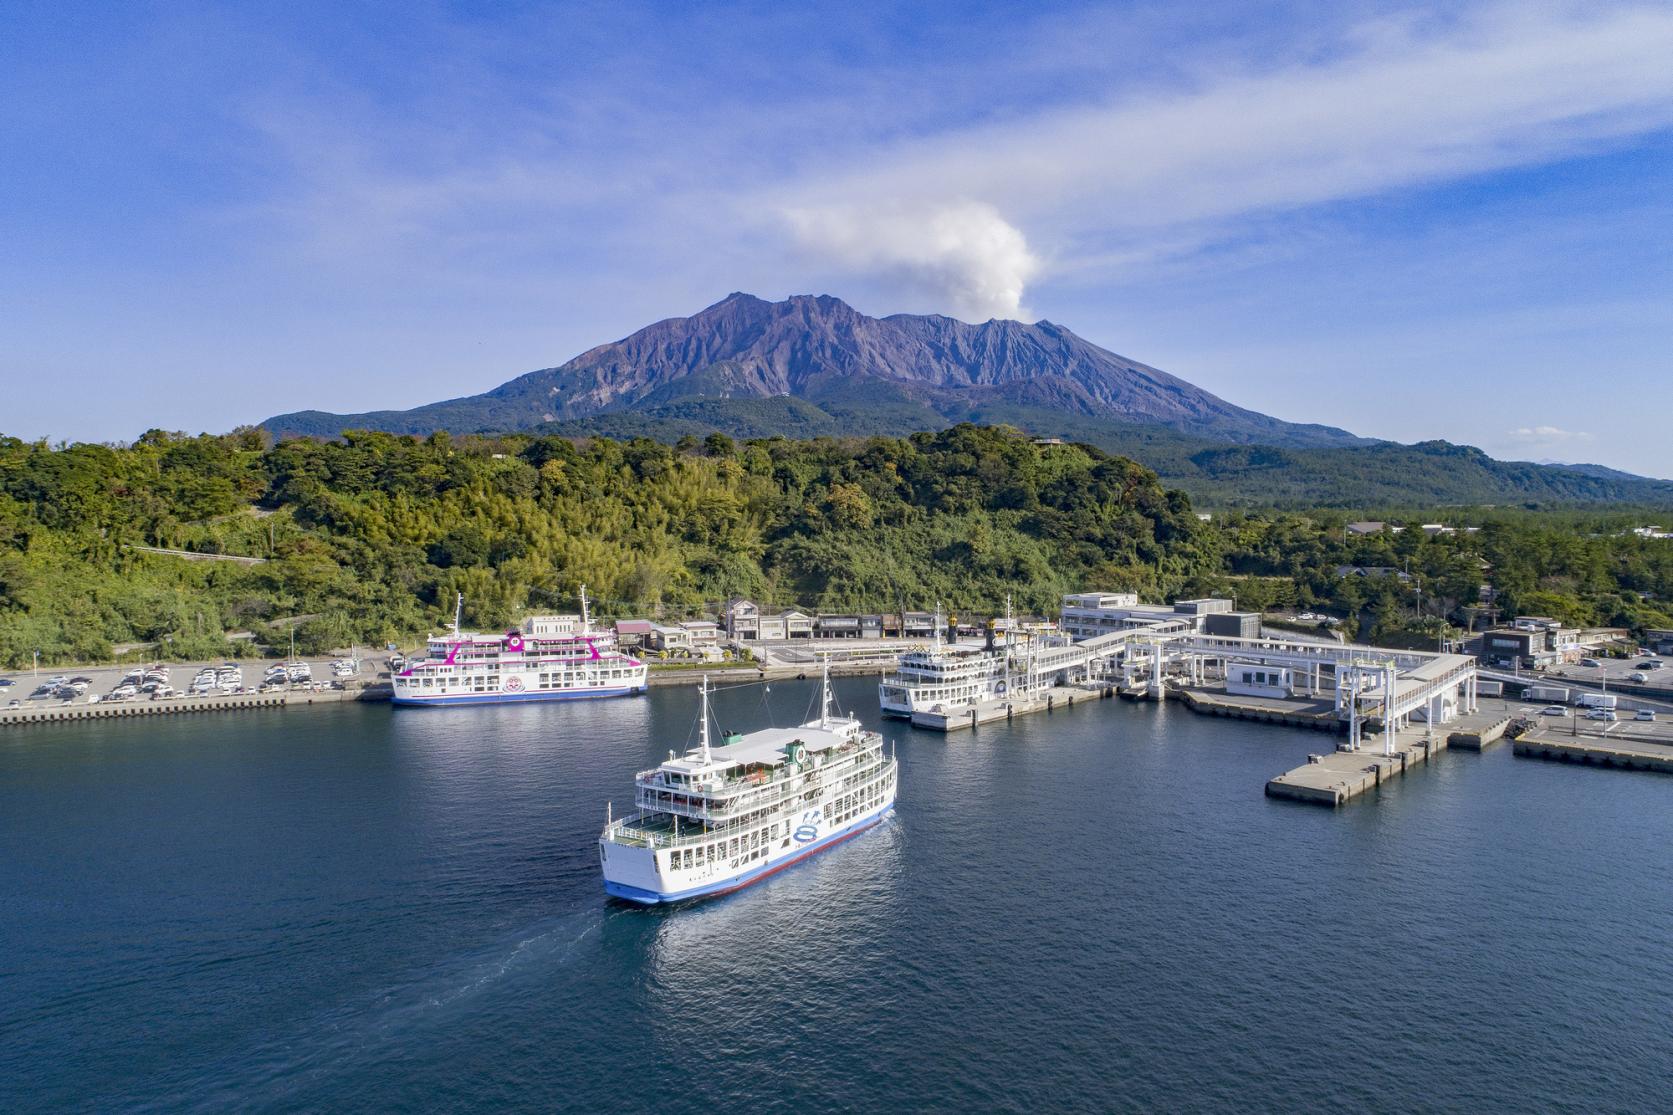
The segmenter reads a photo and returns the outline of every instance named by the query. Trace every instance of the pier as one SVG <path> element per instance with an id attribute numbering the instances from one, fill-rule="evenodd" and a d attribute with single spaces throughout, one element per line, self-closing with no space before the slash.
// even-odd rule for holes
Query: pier
<path id="1" fill-rule="evenodd" d="M 390 696 L 388 684 L 348 689 L 299 690 L 282 692 L 177 697 L 160 700 L 136 700 L 117 702 L 65 703 L 0 710 L 0 727 L 167 715 L 227 712 L 355 701 L 388 701 Z"/>
<path id="2" fill-rule="evenodd" d="M 1271 779 L 1265 788 L 1266 796 L 1335 807 L 1376 787 L 1386 779 L 1403 774 L 1411 767 L 1426 763 L 1448 746 L 1447 737 L 1439 733 L 1431 735 L 1426 731 L 1407 731 L 1402 739 L 1398 732 L 1391 747 L 1367 747 L 1357 751 L 1339 750 L 1334 752 L 1310 755 L 1307 764 Z"/>
<path id="3" fill-rule="evenodd" d="M 1611 724 L 1603 731 L 1585 731 L 1572 724 L 1565 731 L 1545 726 L 1528 731 L 1514 741 L 1514 753 L 1517 757 L 1621 769 L 1673 773 L 1673 723 L 1623 721 Z"/>
<path id="4" fill-rule="evenodd" d="M 1343 732 L 1346 728 L 1333 702 L 1313 699 L 1273 698 L 1253 696 L 1233 696 L 1223 691 L 1205 688 L 1182 688 L 1177 691 L 1178 698 L 1195 711 L 1203 714 L 1264 722 L 1335 733 Z"/>
<path id="5" fill-rule="evenodd" d="M 1391 739 L 1368 737 L 1356 750 L 1344 746 L 1333 752 L 1309 755 L 1307 763 L 1268 781 L 1265 792 L 1270 797 L 1337 807 L 1418 765 L 1428 764 L 1438 753 L 1452 748 L 1479 752 L 1501 738 L 1513 719 L 1503 708 L 1464 715 L 1451 725 L 1439 726 L 1432 733 L 1426 724 L 1397 730 Z"/>

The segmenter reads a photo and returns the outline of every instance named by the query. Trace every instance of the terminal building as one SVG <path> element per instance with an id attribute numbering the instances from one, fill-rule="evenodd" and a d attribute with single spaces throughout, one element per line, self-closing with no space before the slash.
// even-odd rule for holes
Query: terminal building
<path id="1" fill-rule="evenodd" d="M 1067 594 L 1063 598 L 1059 621 L 1061 631 L 1077 642 L 1120 631 L 1146 629 L 1155 634 L 1207 634 L 1240 638 L 1259 638 L 1261 631 L 1259 613 L 1235 611 L 1233 601 L 1221 598 L 1202 598 L 1177 601 L 1170 605 L 1140 603 L 1136 593 L 1090 593 Z"/>
<path id="2" fill-rule="evenodd" d="M 1509 626 L 1490 630 L 1482 634 L 1479 657 L 1484 664 L 1507 668 L 1543 669 L 1577 662 L 1582 658 L 1607 646 L 1624 641 L 1629 633 L 1622 628 L 1568 628 L 1555 618 L 1538 616 L 1517 616 Z"/>

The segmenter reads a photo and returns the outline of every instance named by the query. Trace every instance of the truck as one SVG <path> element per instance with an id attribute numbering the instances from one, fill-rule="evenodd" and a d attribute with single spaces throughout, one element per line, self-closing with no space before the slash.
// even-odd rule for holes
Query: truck
<path id="1" fill-rule="evenodd" d="M 1477 692 L 1479 696 L 1494 697 L 1501 697 L 1503 693 L 1503 683 L 1497 681 L 1477 680 Z"/>
<path id="2" fill-rule="evenodd" d="M 1528 686 L 1523 695 L 1525 700 L 1531 702 L 1568 703 L 1570 696 L 1569 688 L 1557 686 Z"/>
<path id="3" fill-rule="evenodd" d="M 1609 694 L 1581 693 L 1573 700 L 1576 706 L 1592 709 L 1613 710 L 1617 708 L 1618 700 L 1617 695 Z"/>

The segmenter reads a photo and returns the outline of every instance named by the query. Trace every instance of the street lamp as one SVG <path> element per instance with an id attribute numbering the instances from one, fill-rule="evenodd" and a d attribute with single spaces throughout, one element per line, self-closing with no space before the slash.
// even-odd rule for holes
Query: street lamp
<path id="1" fill-rule="evenodd" d="M 32 651 L 33 661 L 33 677 L 38 682 L 38 668 L 40 652 L 38 648 Z"/>

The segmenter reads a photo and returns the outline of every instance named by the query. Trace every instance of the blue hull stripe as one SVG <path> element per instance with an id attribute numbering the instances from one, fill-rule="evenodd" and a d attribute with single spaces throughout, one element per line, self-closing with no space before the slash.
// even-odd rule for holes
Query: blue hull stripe
<path id="1" fill-rule="evenodd" d="M 879 813 L 819 840 L 789 858 L 765 864 L 744 874 L 681 892 L 661 893 L 605 880 L 604 887 L 608 895 L 644 905 L 666 904 L 722 895 L 741 889 L 802 861 L 879 823 L 895 807 L 892 803 Z"/>
<path id="2" fill-rule="evenodd" d="M 490 693 L 476 693 L 429 697 L 392 697 L 393 704 L 411 707 L 506 703 L 615 697 L 640 694 L 645 691 L 644 687 L 609 687 L 589 689 L 575 689 L 560 691 L 529 691 Z"/>

